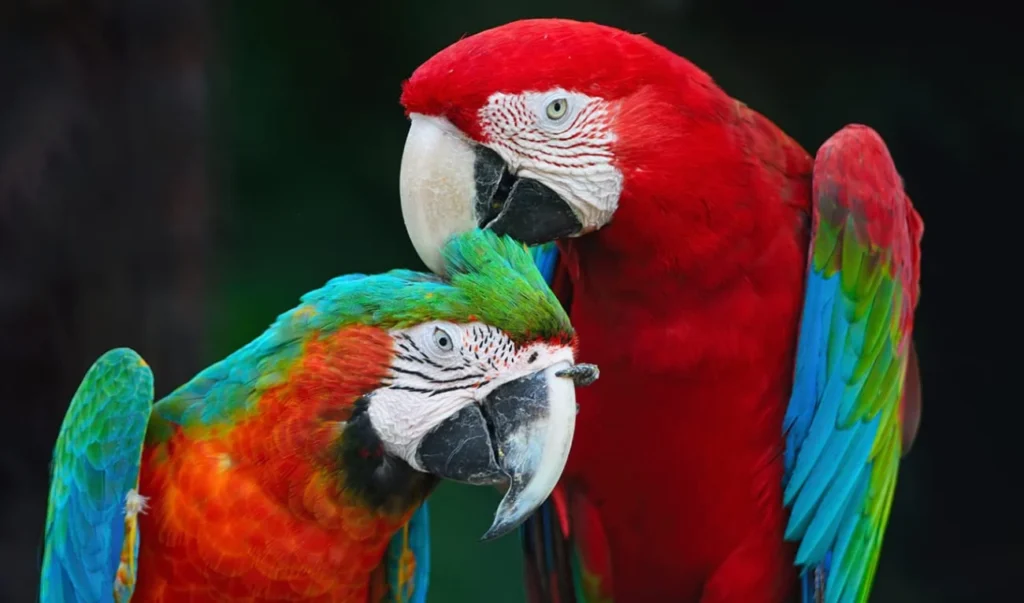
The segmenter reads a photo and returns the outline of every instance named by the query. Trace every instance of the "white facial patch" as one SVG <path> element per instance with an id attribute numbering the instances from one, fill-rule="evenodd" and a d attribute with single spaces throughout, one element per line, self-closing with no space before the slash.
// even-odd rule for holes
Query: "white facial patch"
<path id="1" fill-rule="evenodd" d="M 526 92 L 515 95 L 496 93 L 490 96 L 478 114 L 481 124 L 488 138 L 488 146 L 500 155 L 514 175 L 535 180 L 550 188 L 573 207 L 586 232 L 603 226 L 609 222 L 618 204 L 623 182 L 622 173 L 612 164 L 613 154 L 611 146 L 616 139 L 612 127 L 612 105 L 602 99 L 559 89 L 543 92 Z"/>
<path id="2" fill-rule="evenodd" d="M 416 452 L 421 439 L 442 422 L 469 404 L 479 403 L 499 385 L 563 362 L 574 363 L 574 354 L 571 346 L 559 346 L 542 343 L 518 346 L 500 329 L 478 322 L 461 324 L 439 321 L 433 321 L 409 328 L 390 331 L 395 347 L 390 380 L 372 394 L 367 411 L 371 422 L 387 452 L 405 460 L 414 468 L 422 471 Z"/>

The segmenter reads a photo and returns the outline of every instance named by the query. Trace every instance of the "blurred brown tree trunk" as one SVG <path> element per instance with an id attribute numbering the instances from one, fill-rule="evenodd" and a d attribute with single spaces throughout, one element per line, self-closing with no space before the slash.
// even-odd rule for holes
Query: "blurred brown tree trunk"
<path id="1" fill-rule="evenodd" d="M 0 601 L 29 601 L 35 596 L 51 449 L 68 402 L 89 364 L 109 347 L 130 346 L 139 351 L 155 370 L 158 394 L 188 378 L 198 366 L 202 350 L 205 270 L 209 251 L 209 215 L 206 171 L 206 58 L 210 43 L 205 1 L 195 0 L 103 1 L 7 0 L 0 8 L 0 400 L 0 424 L 3 428 L 0 474 Z"/>

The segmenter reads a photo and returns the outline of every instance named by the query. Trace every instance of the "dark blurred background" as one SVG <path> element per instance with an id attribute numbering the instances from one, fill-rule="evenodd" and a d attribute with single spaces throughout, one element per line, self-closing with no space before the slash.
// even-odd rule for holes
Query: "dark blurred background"
<path id="1" fill-rule="evenodd" d="M 1015 217 L 1022 198 L 1015 174 L 1024 157 L 1024 64 L 1013 59 L 1021 32 L 1010 10 L 978 2 L 935 5 L 865 0 L 857 3 L 653 0 L 588 0 L 492 2 L 391 0 L 375 3 L 163 0 L 4 0 L 0 5 L 0 427 L 0 602 L 32 600 L 47 492 L 49 455 L 68 402 L 88 366 L 109 347 L 132 346 L 152 364 L 160 396 L 256 335 L 303 293 L 338 274 L 421 266 L 406 237 L 399 209 L 397 176 L 407 123 L 398 102 L 400 82 L 433 53 L 464 35 L 522 17 L 559 16 L 593 20 L 647 34 L 710 72 L 729 93 L 765 114 L 813 152 L 824 139 L 848 122 L 867 123 L 883 134 L 925 223 L 923 291 L 916 329 L 926 401 L 920 438 L 903 466 L 872 602 L 899 603 L 1001 600 L 1017 592 L 1024 556 L 1019 485 L 1020 388 L 1010 389 L 1010 362 L 1021 360 L 1016 330 L 1019 300 L 1008 283 L 1022 255 Z M 481 545 L 498 493 L 445 484 L 433 500 L 434 568 L 430 601 L 523 601 L 516 536 Z"/>

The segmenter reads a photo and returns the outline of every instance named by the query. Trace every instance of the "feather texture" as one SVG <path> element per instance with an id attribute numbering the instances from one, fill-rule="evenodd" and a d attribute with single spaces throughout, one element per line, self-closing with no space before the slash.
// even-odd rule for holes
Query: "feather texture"
<path id="1" fill-rule="evenodd" d="M 863 602 L 869 593 L 895 485 L 903 430 L 905 372 L 911 348 L 912 317 L 918 294 L 921 222 L 906 196 L 883 142 L 872 130 L 853 125 L 834 136 L 819 152 L 814 174 L 814 225 L 793 390 L 784 423 L 786 439 L 784 501 L 791 511 L 785 537 L 799 541 L 796 562 L 803 570 L 801 578 L 804 601 Z M 595 511 L 590 516 L 567 508 L 563 487 L 522 528 L 527 588 L 531 603 L 610 602 L 610 566 L 604 541 L 581 543 L 581 526 L 600 536 L 600 522 Z M 535 261 L 550 283 L 564 274 L 557 247 L 549 244 L 532 249 Z M 572 290 L 565 286 L 556 290 L 564 300 Z"/>
<path id="2" fill-rule="evenodd" d="M 798 558 L 808 601 L 824 594 L 845 601 L 867 593 L 890 500 L 901 446 L 914 438 L 920 402 L 909 320 L 916 297 L 920 220 L 912 210 L 881 140 L 865 127 L 846 128 L 824 146 L 816 163 L 804 149 L 767 118 L 726 93 L 702 69 L 648 38 L 596 23 L 559 19 L 523 19 L 464 37 L 421 64 L 402 88 L 405 111 L 446 121 L 468 139 L 501 155 L 512 172 L 558 191 L 590 190 L 589 172 L 576 174 L 557 158 L 590 146 L 561 126 L 548 135 L 534 129 L 533 100 L 565 91 L 586 93 L 589 107 L 615 107 L 610 120 L 572 118 L 613 137 L 611 163 L 622 173 L 621 191 L 602 191 L 616 200 L 613 217 L 534 251 L 535 260 L 570 313 L 580 338 L 579 356 L 602 367 L 602 379 L 578 394 L 580 409 L 572 450 L 562 479 L 567 506 L 554 497 L 522 529 L 530 600 L 565 603 L 581 593 L 567 559 L 580 558 L 581 576 L 602 566 L 576 512 L 577 492 L 593 500 L 614 561 L 614 583 L 600 581 L 622 600 L 775 603 L 791 601 L 799 584 Z M 562 198 L 581 216 L 592 203 L 574 191 Z M 532 241 L 544 240 L 545 224 L 535 223 L 522 235 Z M 491 111 L 498 99 L 516 110 Z M 564 236 L 553 224 L 546 237 Z M 571 287 L 555 284 L 568 274 Z"/>
<path id="3" fill-rule="evenodd" d="M 813 182 L 813 230 L 793 390 L 784 423 L 786 437 L 784 502 L 791 510 L 785 537 L 799 542 L 795 561 L 801 569 L 805 602 L 860 603 L 867 600 L 879 555 L 895 487 L 902 442 L 902 399 L 918 292 L 921 221 L 903 191 L 902 184 L 883 141 L 872 129 L 855 125 L 843 129 L 823 144 L 815 159 Z"/>
<path id="4" fill-rule="evenodd" d="M 131 490 L 137 487 L 140 458 L 147 424 L 153 402 L 153 374 L 138 354 L 125 347 L 104 353 L 90 368 L 71 402 L 55 446 L 45 532 L 40 595 L 41 603 L 85 603 L 113 601 L 117 574 L 124 547 L 132 553 L 124 572 L 125 581 L 118 583 L 119 600 L 128 600 L 135 585 L 128 578 L 135 575 L 133 562 L 138 545 L 138 539 L 125 539 L 126 526 L 130 536 L 136 536 L 134 518 L 126 517 L 126 500 Z"/>
<path id="5" fill-rule="evenodd" d="M 364 446 L 352 424 L 369 420 L 355 411 L 361 399 L 387 379 L 395 346 L 388 331 L 432 320 L 480 321 L 499 328 L 517 341 L 544 339 L 572 341 L 571 324 L 522 245 L 487 232 L 475 231 L 456 236 L 446 245 L 447 279 L 401 269 L 378 275 L 344 275 L 303 296 L 299 306 L 282 314 L 261 336 L 200 373 L 154 405 L 151 372 L 134 352 L 117 349 L 101 357 L 89 372 L 69 408 L 55 451 L 41 590 L 43 601 L 165 601 L 262 600 L 375 601 L 422 603 L 425 599 L 430 565 L 428 508 L 422 504 L 437 479 L 397 464 L 381 453 L 379 440 Z M 371 492 L 352 464 L 356 456 L 362 471 L 401 477 L 387 480 L 388 490 Z M 148 510 L 136 516 L 144 499 L 128 495 L 133 490 L 151 498 Z"/>

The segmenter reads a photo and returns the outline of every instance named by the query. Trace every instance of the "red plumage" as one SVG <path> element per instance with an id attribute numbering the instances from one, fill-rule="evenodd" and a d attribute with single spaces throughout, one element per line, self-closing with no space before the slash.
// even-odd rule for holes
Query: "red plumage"
<path id="1" fill-rule="evenodd" d="M 673 600 L 714 601 L 717 590 L 746 593 L 745 601 L 777 601 L 793 576 L 792 547 L 783 543 L 782 470 L 782 419 L 791 389 L 791 376 L 802 297 L 807 238 L 810 156 L 777 150 L 795 144 L 762 118 L 721 95 L 714 114 L 720 118 L 691 126 L 682 114 L 668 128 L 699 131 L 699 144 L 648 147 L 648 158 L 638 157 L 645 145 L 627 129 L 622 135 L 627 161 L 646 166 L 675 162 L 693 167 L 690 176 L 667 164 L 629 175 L 612 225 L 561 245 L 569 265 L 577 265 L 571 315 L 580 338 L 580 357 L 602 366 L 602 379 L 589 391 L 581 390 L 577 434 L 564 478 L 600 509 L 614 560 L 614 592 L 622 601 Z M 642 427 L 634 442 L 622 428 L 624 409 L 641 407 Z M 746 123 L 752 144 L 735 147 L 728 130 Z M 662 181 L 664 174 L 679 174 L 673 184 Z M 790 191 L 791 198 L 782 200 L 778 191 Z"/>
<path id="2" fill-rule="evenodd" d="M 581 409 L 557 507 L 569 516 L 587 571 L 601 574 L 602 585 L 593 590 L 619 602 L 662 601 L 781 603 L 796 592 L 795 546 L 782 538 L 788 514 L 783 506 L 783 419 L 791 392 L 810 236 L 812 156 L 770 121 L 724 93 L 700 68 L 644 37 L 594 24 L 548 19 L 520 21 L 465 38 L 426 61 L 405 84 L 401 100 L 407 112 L 445 117 L 476 142 L 488 143 L 477 114 L 491 94 L 564 89 L 608 100 L 614 111 L 613 163 L 624 179 L 618 206 L 609 225 L 580 237 L 559 241 L 561 260 L 553 287 L 568 307 L 579 337 L 579 357 L 601 367 L 601 380 L 577 393 Z"/>
<path id="3" fill-rule="evenodd" d="M 391 337 L 381 329 L 352 325 L 320 340 L 309 341 L 286 383 L 263 391 L 252 413 L 229 425 L 174 427 L 169 439 L 146 443 L 140 473 L 140 491 L 161 493 L 150 500 L 151 508 L 139 517 L 141 540 L 138 581 L 132 601 L 283 601 L 366 602 L 374 573 L 392 536 L 407 521 L 413 510 L 393 515 L 368 509 L 342 488 L 337 466 L 338 431 L 358 396 L 379 386 L 391 359 Z"/>

